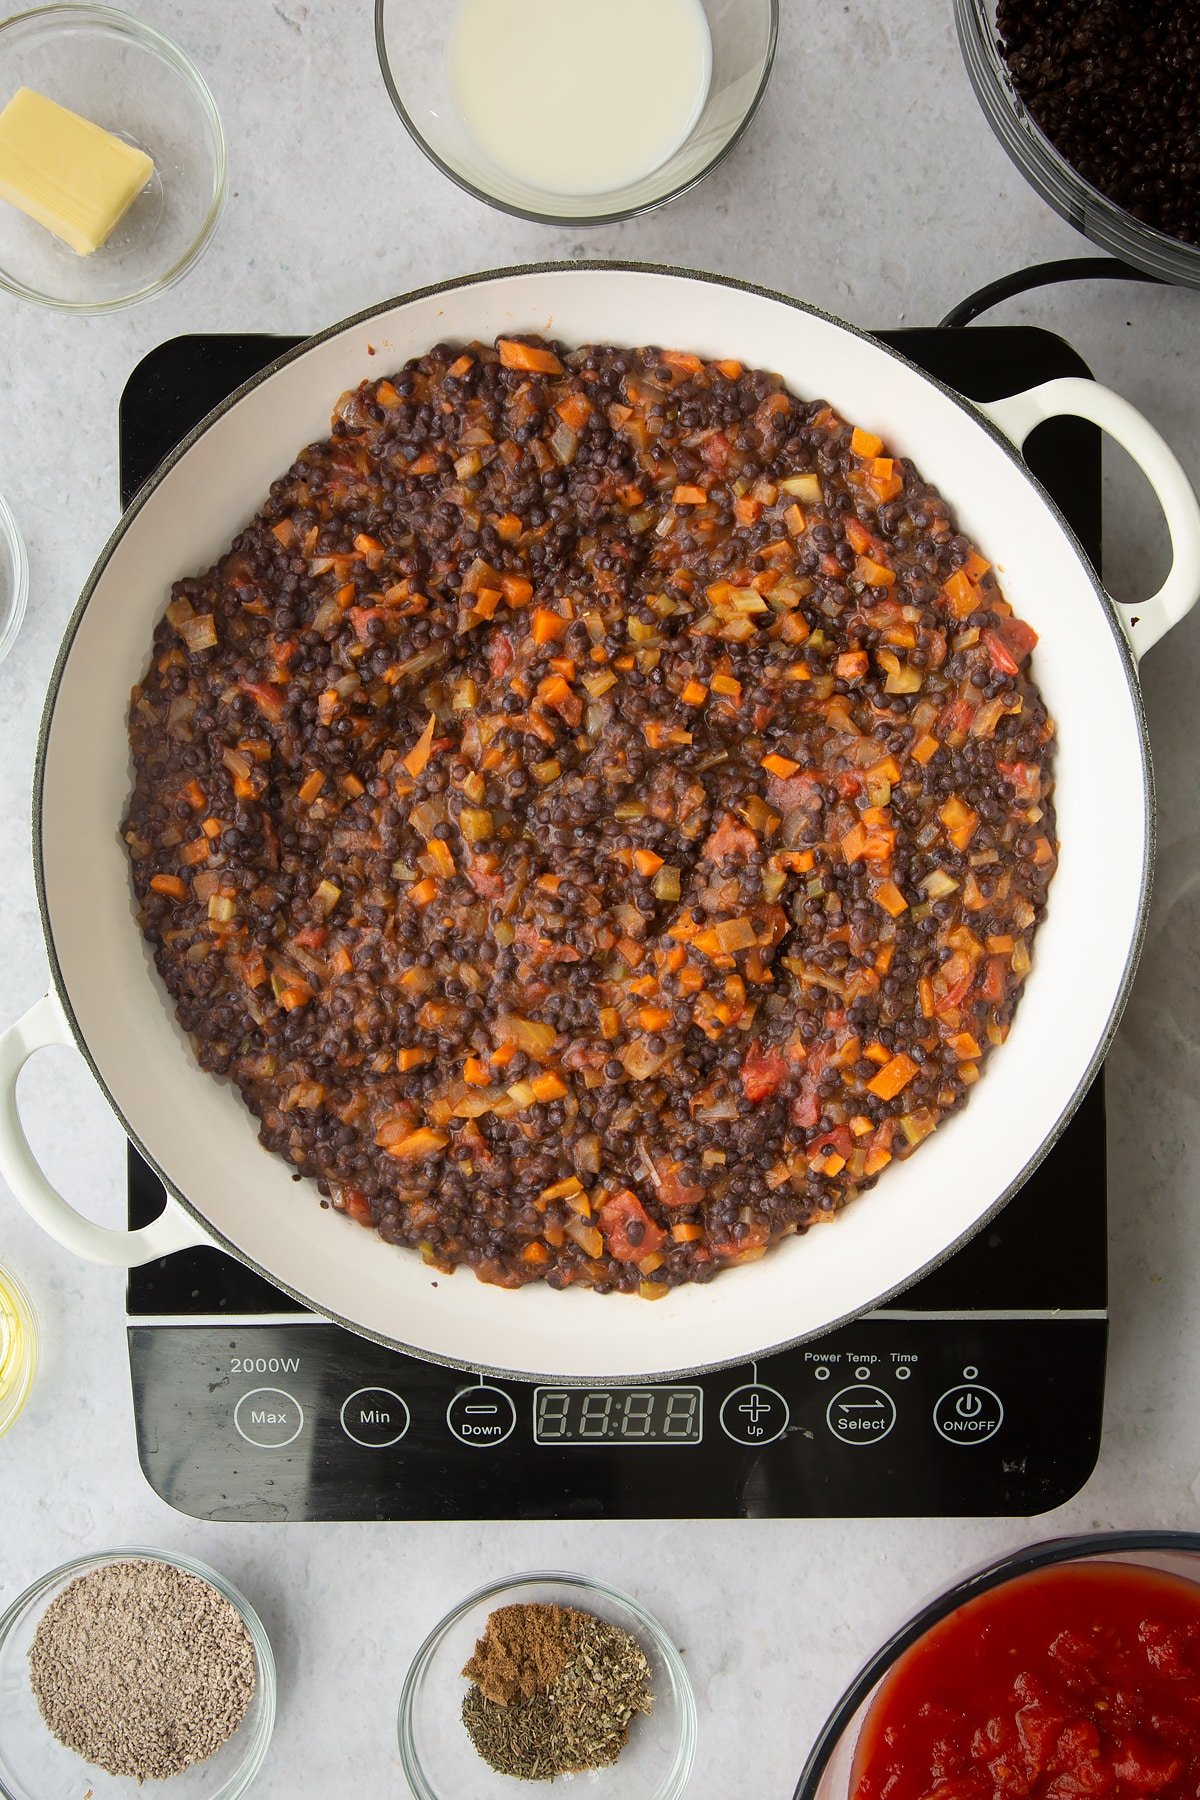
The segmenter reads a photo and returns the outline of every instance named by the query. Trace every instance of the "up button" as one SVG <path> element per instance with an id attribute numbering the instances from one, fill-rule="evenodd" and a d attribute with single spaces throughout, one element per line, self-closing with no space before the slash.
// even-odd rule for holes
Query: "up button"
<path id="1" fill-rule="evenodd" d="M 944 1392 L 935 1403 L 933 1417 L 935 1428 L 944 1440 L 959 1445 L 980 1444 L 995 1436 L 1004 1421 L 1004 1409 L 997 1393 L 977 1381 L 978 1369 L 968 1368 L 964 1370 L 964 1382 Z"/>

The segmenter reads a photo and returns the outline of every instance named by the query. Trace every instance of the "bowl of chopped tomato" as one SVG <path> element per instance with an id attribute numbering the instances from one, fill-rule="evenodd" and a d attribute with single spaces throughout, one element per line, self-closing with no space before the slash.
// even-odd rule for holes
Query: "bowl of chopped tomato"
<path id="1" fill-rule="evenodd" d="M 1167 1531 L 1103 1532 L 1042 1543 L 1005 1556 L 954 1583 L 891 1636 L 853 1680 L 820 1734 L 796 1789 L 795 1800 L 1064 1800 L 1087 1794 L 1125 1800 L 1144 1795 L 1184 1796 L 1200 1793 L 1200 1533 Z"/>

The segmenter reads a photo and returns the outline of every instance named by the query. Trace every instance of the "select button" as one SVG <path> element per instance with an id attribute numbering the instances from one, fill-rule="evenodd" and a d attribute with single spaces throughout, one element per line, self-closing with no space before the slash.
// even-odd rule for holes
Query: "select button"
<path id="1" fill-rule="evenodd" d="M 393 1391 L 382 1387 L 366 1387 L 351 1394 L 342 1405 L 340 1417 L 342 1429 L 350 1440 L 363 1447 L 382 1448 L 395 1444 L 405 1436 L 410 1424 L 410 1411 L 404 1399 Z"/>
<path id="2" fill-rule="evenodd" d="M 271 1387 L 261 1387 L 244 1394 L 238 1401 L 234 1411 L 234 1424 L 243 1440 L 256 1447 L 272 1449 L 286 1447 L 298 1438 L 304 1426 L 304 1412 L 300 1403 L 287 1391 Z"/>

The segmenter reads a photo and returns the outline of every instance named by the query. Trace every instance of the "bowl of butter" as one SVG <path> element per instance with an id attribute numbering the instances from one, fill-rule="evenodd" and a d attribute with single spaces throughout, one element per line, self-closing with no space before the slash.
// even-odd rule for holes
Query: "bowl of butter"
<path id="1" fill-rule="evenodd" d="M 225 190 L 226 154 L 222 127 L 210 90 L 185 53 L 155 30 L 126 14 L 100 5 L 49 5 L 16 15 L 0 25 L 0 287 L 21 298 L 67 311 L 100 312 L 128 306 L 167 288 L 191 266 L 215 230 Z"/>

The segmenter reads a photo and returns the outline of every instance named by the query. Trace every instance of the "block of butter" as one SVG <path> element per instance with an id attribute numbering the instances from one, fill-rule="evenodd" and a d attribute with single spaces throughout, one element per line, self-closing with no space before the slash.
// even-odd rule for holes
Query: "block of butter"
<path id="1" fill-rule="evenodd" d="M 0 113 L 0 196 L 62 239 L 79 255 L 90 255 L 102 245 L 155 172 L 152 159 L 113 134 L 29 88 L 21 87 Z"/>

